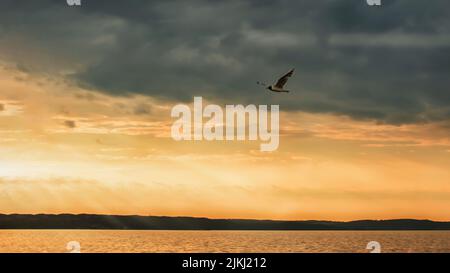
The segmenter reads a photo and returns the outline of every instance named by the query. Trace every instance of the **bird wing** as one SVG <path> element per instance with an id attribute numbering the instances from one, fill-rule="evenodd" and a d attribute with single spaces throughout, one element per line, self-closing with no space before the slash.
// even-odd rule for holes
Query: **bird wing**
<path id="1" fill-rule="evenodd" d="M 291 70 L 286 74 L 280 78 L 278 80 L 275 85 L 275 87 L 282 89 L 287 82 L 289 77 L 291 77 L 293 75 L 294 71 L 294 69 Z"/>

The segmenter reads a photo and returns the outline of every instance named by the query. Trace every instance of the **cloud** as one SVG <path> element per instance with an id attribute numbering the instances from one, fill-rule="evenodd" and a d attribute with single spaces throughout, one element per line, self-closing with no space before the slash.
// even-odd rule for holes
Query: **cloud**
<path id="1" fill-rule="evenodd" d="M 5 108 L 4 104 L 0 104 L 0 112 L 5 110 Z"/>
<path id="2" fill-rule="evenodd" d="M 76 122 L 72 120 L 66 120 L 65 122 L 64 120 L 64 125 L 69 128 L 75 128 L 76 126 Z"/>
<path id="3" fill-rule="evenodd" d="M 407 124 L 401 125 L 381 124 L 374 122 L 352 120 L 347 117 L 329 115 L 300 113 L 296 115 L 290 114 L 286 114 L 281 118 L 285 121 L 281 128 L 281 134 L 284 136 L 291 136 L 299 138 L 312 136 L 335 140 L 358 141 L 365 143 L 367 147 L 406 146 L 450 146 L 449 129 L 448 131 L 449 122 L 436 122 L 424 124 Z"/>
<path id="4" fill-rule="evenodd" d="M 137 115 L 146 115 L 151 114 L 152 108 L 153 107 L 149 104 L 141 103 L 137 105 L 136 105 L 134 109 L 133 113 Z"/>
<path id="5" fill-rule="evenodd" d="M 419 0 L 398 0 L 386 1 L 381 8 L 371 8 L 361 0 L 307 1 L 200 1 L 191 4 L 184 1 L 132 1 L 127 3 L 106 1 L 86 1 L 80 9 L 68 8 L 63 1 L 29 1 L 19 4 L 15 1 L 5 0 L 0 5 L 0 40 L 1 58 L 13 60 L 24 69 L 32 71 L 50 71 L 64 75 L 82 86 L 94 88 L 115 95 L 141 94 L 172 100 L 190 101 L 195 94 L 232 103 L 280 104 L 281 109 L 342 114 L 359 119 L 374 119 L 385 123 L 398 124 L 446 120 L 450 118 L 449 63 L 450 49 L 450 20 L 447 15 L 450 3 L 442 0 L 425 3 Z M 259 80 L 270 81 L 292 67 L 296 67 L 297 74 L 289 83 L 289 88 L 295 91 L 287 96 L 276 96 L 258 88 L 254 83 Z"/>

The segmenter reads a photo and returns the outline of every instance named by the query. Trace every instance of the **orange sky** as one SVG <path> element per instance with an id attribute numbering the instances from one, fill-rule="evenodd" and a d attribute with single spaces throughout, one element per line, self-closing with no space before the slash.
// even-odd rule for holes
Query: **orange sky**
<path id="1" fill-rule="evenodd" d="M 282 112 L 280 120 L 281 133 L 279 150 L 267 154 L 259 151 L 259 142 L 176 142 L 170 138 L 170 127 L 173 121 L 169 114 L 176 101 L 164 101 L 145 96 L 116 97 L 90 90 L 83 90 L 60 78 L 29 74 L 15 70 L 5 62 L 0 67 L 0 213 L 96 213 L 203 216 L 217 218 L 302 219 L 319 219 L 338 220 L 396 218 L 426 218 L 436 220 L 450 220 L 450 142 L 448 122 L 439 122 L 398 126 L 381 124 L 368 120 L 354 120 L 345 116 L 296 112 Z M 221 101 L 210 101 L 220 105 Z"/>

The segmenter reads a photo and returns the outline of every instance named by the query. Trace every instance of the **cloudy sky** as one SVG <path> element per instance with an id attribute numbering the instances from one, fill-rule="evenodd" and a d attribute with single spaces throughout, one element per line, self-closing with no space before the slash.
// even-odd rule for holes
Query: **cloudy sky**
<path id="1" fill-rule="evenodd" d="M 102 213 L 205 216 L 209 217 L 293 219 L 422 218 L 450 220 L 450 186 L 450 2 L 442 0 L 383 0 L 383 7 L 369 7 L 363 0 L 277 1 L 122 1 L 82 0 L 82 7 L 69 7 L 64 0 L 1 0 L 0 6 L 0 213 Z M 170 138 L 171 108 L 178 103 L 191 104 L 194 96 L 203 96 L 207 102 L 217 104 L 280 104 L 280 149 L 271 153 L 260 153 L 259 142 L 176 142 Z M 288 84 L 290 94 L 272 94 L 256 85 L 256 81 L 270 82 L 293 67 L 297 70 Z"/>

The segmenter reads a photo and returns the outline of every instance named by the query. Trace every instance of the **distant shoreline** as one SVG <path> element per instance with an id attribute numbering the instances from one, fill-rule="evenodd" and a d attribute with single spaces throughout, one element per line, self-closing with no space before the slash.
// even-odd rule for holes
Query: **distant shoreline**
<path id="1" fill-rule="evenodd" d="M 313 220 L 299 221 L 267 220 L 229 219 L 217 219 L 189 217 L 145 216 L 138 216 L 83 214 L 38 214 L 34 215 L 28 214 L 0 214 L 0 229 L 77 229 L 84 230 L 88 229 L 95 230 L 285 230 L 283 231 L 292 230 L 450 230 L 450 222 L 440 222 L 428 220 L 406 219 L 378 220 L 361 220 L 344 222 L 334 221 L 317 221 Z"/>

